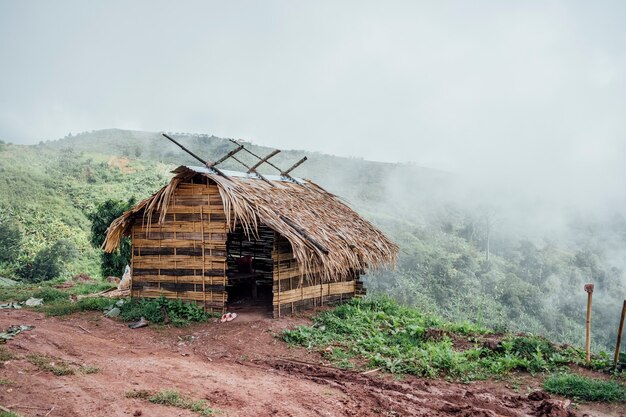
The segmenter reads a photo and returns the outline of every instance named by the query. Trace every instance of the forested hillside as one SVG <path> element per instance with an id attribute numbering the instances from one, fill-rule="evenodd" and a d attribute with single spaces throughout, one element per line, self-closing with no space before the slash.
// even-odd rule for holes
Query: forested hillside
<path id="1" fill-rule="evenodd" d="M 584 339 L 585 283 L 595 282 L 593 321 L 594 350 L 607 349 L 615 340 L 620 306 L 626 292 L 624 272 L 626 241 L 626 219 L 616 210 L 602 216 L 581 217 L 571 213 L 559 214 L 559 225 L 541 228 L 527 225 L 546 223 L 542 212 L 524 204 L 523 196 L 505 206 L 458 176 L 412 165 L 380 163 L 299 151 L 284 151 L 274 159 L 279 166 L 287 167 L 306 154 L 310 159 L 293 174 L 311 179 L 343 198 L 358 211 L 391 236 L 401 247 L 400 262 L 395 270 L 374 271 L 365 278 L 369 293 L 384 292 L 406 303 L 456 320 L 463 319 L 500 329 L 521 330 L 548 335 L 559 341 L 580 345 Z M 99 276 L 99 251 L 89 244 L 89 215 L 99 203 L 109 199 L 124 200 L 145 198 L 168 181 L 170 169 L 179 164 L 198 164 L 156 133 L 104 130 L 84 133 L 32 146 L 0 144 L 0 244 L 21 239 L 20 250 L 0 258 L 0 276 L 24 280 L 40 252 L 48 250 L 47 255 L 64 254 L 58 274 L 65 276 L 85 273 Z M 208 159 L 214 159 L 235 147 L 230 141 L 211 136 L 172 133 L 194 151 Z M 267 154 L 271 149 L 251 146 L 259 154 Z M 227 168 L 241 169 L 232 162 Z"/>

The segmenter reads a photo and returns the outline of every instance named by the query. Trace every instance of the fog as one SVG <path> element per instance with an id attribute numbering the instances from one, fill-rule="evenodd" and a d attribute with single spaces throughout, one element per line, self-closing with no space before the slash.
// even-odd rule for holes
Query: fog
<path id="1" fill-rule="evenodd" d="M 247 139 L 270 146 L 302 149 L 390 162 L 413 162 L 418 165 L 477 176 L 482 180 L 504 176 L 523 179 L 534 188 L 565 190 L 566 194 L 596 190 L 599 175 L 604 188 L 615 189 L 615 178 L 622 176 L 626 149 L 624 114 L 626 107 L 626 31 L 623 24 L 626 4 L 618 1 L 588 2 L 559 1 L 510 3 L 494 2 L 330 2 L 296 3 L 286 1 L 254 2 L 108 2 L 104 3 L 25 1 L 1 1 L 0 6 L 0 51 L 4 64 L 0 70 L 0 139 L 20 143 L 33 143 L 79 131 L 113 127 L 157 131 L 193 131 Z"/>

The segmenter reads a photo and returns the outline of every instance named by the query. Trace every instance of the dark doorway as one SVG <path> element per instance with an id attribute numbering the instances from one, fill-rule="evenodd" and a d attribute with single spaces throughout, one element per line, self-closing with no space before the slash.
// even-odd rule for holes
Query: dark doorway
<path id="1" fill-rule="evenodd" d="M 272 314 L 272 307 L 273 262 L 272 255 L 274 240 L 274 231 L 266 226 L 262 225 L 258 227 L 257 236 L 247 236 L 241 226 L 236 227 L 234 231 L 228 234 L 227 241 L 227 259 L 228 263 L 227 270 L 228 283 L 227 287 L 228 299 L 228 312 L 256 312 Z"/>

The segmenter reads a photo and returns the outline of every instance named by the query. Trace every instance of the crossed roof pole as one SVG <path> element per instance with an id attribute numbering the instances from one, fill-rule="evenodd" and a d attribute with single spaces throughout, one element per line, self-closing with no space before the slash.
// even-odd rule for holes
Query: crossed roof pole
<path id="1" fill-rule="evenodd" d="M 264 157 L 261 157 L 233 139 L 228 140 L 238 146 L 219 159 L 213 162 L 201 158 L 185 147 L 167 134 L 162 133 L 163 136 L 178 146 L 184 151 L 199 161 L 211 171 L 225 178 L 229 178 L 224 172 L 216 167 L 230 158 L 247 168 L 247 173 L 256 175 L 260 179 L 273 186 L 275 185 L 256 170 L 264 163 L 279 171 L 280 175 L 289 181 L 296 183 L 298 182 L 289 173 L 299 166 L 307 160 L 306 156 L 301 159 L 286 170 L 283 170 L 268 160 L 282 151 L 274 150 Z M 241 151 L 245 151 L 259 160 L 253 166 L 249 166 L 234 155 Z"/>

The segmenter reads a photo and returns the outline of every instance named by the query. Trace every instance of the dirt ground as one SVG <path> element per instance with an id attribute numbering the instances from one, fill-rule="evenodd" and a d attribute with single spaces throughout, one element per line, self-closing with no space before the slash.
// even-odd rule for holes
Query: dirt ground
<path id="1" fill-rule="evenodd" d="M 317 353 L 308 353 L 305 349 L 291 348 L 273 336 L 285 328 L 307 322 L 308 318 L 271 319 L 258 314 L 241 313 L 236 320 L 223 324 L 214 322 L 183 328 L 153 327 L 131 330 L 123 323 L 94 312 L 50 319 L 39 313 L 22 310 L 1 310 L 0 329 L 15 324 L 35 325 L 34 329 L 20 334 L 4 346 L 20 358 L 0 363 L 0 404 L 25 416 L 197 416 L 190 411 L 151 403 L 141 399 L 126 398 L 126 393 L 135 390 L 157 391 L 171 388 L 193 399 L 205 399 L 219 416 L 566 416 L 622 416 L 626 412 L 613 405 L 578 405 L 573 407 L 561 399 L 534 394 L 529 397 L 527 385 L 522 384 L 515 392 L 502 382 L 480 382 L 467 385 L 408 377 L 399 379 L 376 372 L 364 375 L 358 372 L 341 370 L 326 366 Z M 77 366 L 90 365 L 101 369 L 97 373 L 60 376 L 38 369 L 22 357 L 33 353 L 53 355 Z"/>

